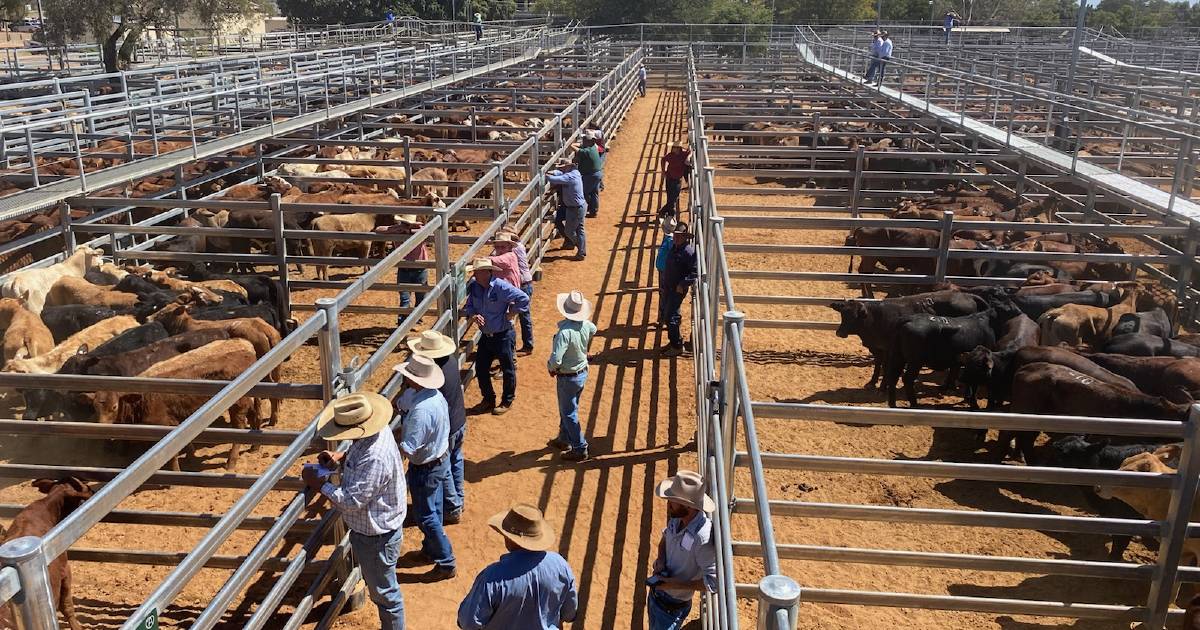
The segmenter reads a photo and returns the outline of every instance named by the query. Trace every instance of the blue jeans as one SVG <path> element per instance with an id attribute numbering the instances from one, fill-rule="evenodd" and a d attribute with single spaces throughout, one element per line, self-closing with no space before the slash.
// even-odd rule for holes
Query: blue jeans
<path id="1" fill-rule="evenodd" d="M 516 368 L 514 355 L 515 347 L 515 331 L 510 327 L 505 331 L 492 335 L 482 335 L 476 352 L 475 363 L 475 376 L 479 386 L 483 402 L 495 404 L 496 394 L 491 380 L 490 371 L 493 360 L 498 360 L 501 368 L 503 385 L 501 401 L 502 405 L 510 405 L 515 398 L 516 382 Z"/>
<path id="2" fill-rule="evenodd" d="M 646 94 L 647 81 L 644 79 L 639 78 L 637 87 L 639 91 L 640 95 L 644 97 Z"/>
<path id="3" fill-rule="evenodd" d="M 450 542 L 443 529 L 443 482 L 449 474 L 448 457 L 443 456 L 439 461 L 421 465 L 410 463 L 407 473 L 408 488 L 412 497 L 412 505 L 417 524 L 424 537 L 420 550 L 439 567 L 455 567 L 455 560 Z"/>
<path id="4" fill-rule="evenodd" d="M 672 178 L 668 177 L 665 181 L 666 193 L 667 199 L 666 204 L 660 212 L 660 216 L 667 214 L 676 215 L 678 200 L 681 194 L 682 182 L 682 178 Z"/>
<path id="5" fill-rule="evenodd" d="M 449 436 L 448 465 L 447 475 L 443 479 L 443 514 L 461 513 L 464 506 L 465 497 L 464 488 L 464 459 L 462 449 L 466 427 L 465 425 L 456 431 L 452 431 Z"/>
<path id="6" fill-rule="evenodd" d="M 952 31 L 952 28 L 945 28 L 944 26 L 945 40 L 945 44 L 949 44 Z"/>
<path id="7" fill-rule="evenodd" d="M 680 293 L 673 287 L 660 287 L 660 294 L 663 318 L 668 328 L 668 336 L 670 344 L 676 346 L 682 346 L 683 342 L 680 330 L 681 322 L 681 307 L 686 295 Z"/>
<path id="8" fill-rule="evenodd" d="M 410 269 L 398 267 L 396 281 L 399 284 L 424 284 L 426 281 L 428 269 Z M 410 302 L 410 291 L 400 291 L 399 305 L 402 308 L 414 306 L 422 301 L 425 296 L 425 292 L 412 292 L 412 301 Z"/>
<path id="9" fill-rule="evenodd" d="M 692 604 L 690 600 L 686 602 L 678 602 L 669 596 L 661 593 L 655 589 L 651 589 L 647 602 L 647 608 L 649 623 L 648 630 L 680 630 L 689 616 Z"/>
<path id="10" fill-rule="evenodd" d="M 559 439 L 564 440 L 575 451 L 582 451 L 589 446 L 583 434 L 582 429 L 578 416 L 579 401 L 587 380 L 588 373 L 586 368 L 575 376 L 556 375 L 557 396 L 560 418 L 560 424 Z"/>
<path id="11" fill-rule="evenodd" d="M 879 73 L 878 82 L 882 83 L 886 66 L 886 60 L 882 58 L 875 57 L 871 59 L 864 79 L 868 82 L 872 81 L 877 71 Z"/>
<path id="12" fill-rule="evenodd" d="M 349 535 L 352 550 L 359 566 L 371 600 L 376 604 L 382 630 L 405 630 L 405 621 L 403 597 L 396 576 L 396 565 L 398 560 L 403 532 L 402 527 L 393 531 L 377 535 L 366 535 L 351 531 Z"/>
<path id="13" fill-rule="evenodd" d="M 578 255 L 582 257 L 586 256 L 586 237 L 584 225 L 586 207 L 564 206 L 559 206 L 556 212 L 556 226 L 561 234 L 576 247 Z"/>
<path id="14" fill-rule="evenodd" d="M 599 209 L 599 204 L 600 192 L 602 188 L 603 176 L 603 171 L 597 171 L 593 173 L 581 174 L 583 183 L 584 195 L 587 210 L 587 214 L 596 215 Z"/>
<path id="15" fill-rule="evenodd" d="M 531 349 L 534 345 L 534 341 L 531 314 L 531 302 L 530 307 L 522 311 L 518 314 L 518 318 L 521 331 L 522 347 Z M 527 296 L 532 298 L 534 287 L 532 282 L 524 282 L 520 287 Z"/>

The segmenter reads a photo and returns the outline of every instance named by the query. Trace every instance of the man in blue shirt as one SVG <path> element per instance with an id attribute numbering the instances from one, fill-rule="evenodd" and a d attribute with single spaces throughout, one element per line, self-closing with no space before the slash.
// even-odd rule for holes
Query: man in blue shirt
<path id="1" fill-rule="evenodd" d="M 407 482 L 412 496 L 414 517 L 423 537 L 421 549 L 414 553 L 412 559 L 417 562 L 431 563 L 435 565 L 425 576 L 425 580 L 430 582 L 453 578 L 456 574 L 456 562 L 450 542 L 443 529 L 443 491 L 445 480 L 449 475 L 448 459 L 449 441 L 449 413 L 446 400 L 438 390 L 444 383 L 442 371 L 431 359 L 421 356 L 414 356 L 408 361 L 393 368 L 404 377 L 406 387 L 414 392 L 407 397 L 409 408 L 402 421 L 399 450 L 408 460 Z"/>
<path id="2" fill-rule="evenodd" d="M 883 81 L 887 63 L 892 57 L 894 43 L 890 38 L 888 31 L 882 31 L 880 35 L 881 39 L 879 46 L 879 52 L 878 69 L 879 73 L 876 85 L 881 85 Z"/>
<path id="3" fill-rule="evenodd" d="M 573 572 L 562 556 L 550 550 L 555 545 L 555 536 L 540 511 L 532 505 L 517 504 L 489 519 L 489 526 L 504 537 L 507 553 L 479 574 L 458 610 L 458 627 L 464 630 L 558 630 L 565 623 L 573 622 L 577 612 L 578 599 Z"/>
<path id="4" fill-rule="evenodd" d="M 669 344 L 664 350 L 668 356 L 677 356 L 683 352 L 683 343 L 680 327 L 682 319 L 681 306 L 697 276 L 697 255 L 686 223 L 678 222 L 672 237 L 672 246 L 667 255 L 663 271 L 660 275 L 660 312 L 668 331 Z"/>
<path id="5" fill-rule="evenodd" d="M 879 71 L 881 61 L 880 56 L 880 52 L 882 41 L 882 35 L 881 31 L 877 30 L 873 34 L 869 49 L 869 64 L 865 75 L 865 79 L 868 83 L 872 81 L 877 71 Z"/>
<path id="6" fill-rule="evenodd" d="M 520 289 L 501 279 L 492 276 L 497 267 L 487 258 L 479 258 L 467 271 L 474 276 L 467 289 L 467 299 L 462 313 L 480 328 L 482 335 L 475 356 L 475 372 L 482 397 L 481 404 L 475 409 L 479 414 L 489 410 L 495 415 L 502 415 L 510 409 L 516 393 L 515 333 L 509 316 L 528 307 L 530 298 Z M 489 374 L 493 360 L 498 360 L 502 371 L 503 386 L 500 404 L 496 406 L 496 394 Z"/>
<path id="7" fill-rule="evenodd" d="M 547 180 L 556 189 L 558 196 L 558 205 L 555 217 L 555 225 L 564 239 L 564 249 L 576 248 L 576 260 L 583 260 L 586 256 L 586 237 L 584 224 L 587 207 L 584 194 L 583 179 L 574 161 L 564 159 L 556 162 L 556 170 L 548 171 Z"/>
<path id="8" fill-rule="evenodd" d="M 959 20 L 959 17 L 957 13 L 953 11 L 948 11 L 944 16 L 943 25 L 945 40 L 945 44 L 949 45 L 951 35 L 953 28 Z"/>
<path id="9" fill-rule="evenodd" d="M 407 344 L 414 355 L 427 357 L 435 362 L 442 371 L 444 381 L 439 390 L 447 402 L 449 417 L 449 474 L 443 483 L 443 525 L 451 525 L 460 523 L 465 500 L 464 483 L 464 460 L 462 448 L 466 429 L 466 416 L 460 366 L 456 356 L 457 346 L 451 338 L 435 330 L 427 330 L 415 338 L 408 340 Z"/>

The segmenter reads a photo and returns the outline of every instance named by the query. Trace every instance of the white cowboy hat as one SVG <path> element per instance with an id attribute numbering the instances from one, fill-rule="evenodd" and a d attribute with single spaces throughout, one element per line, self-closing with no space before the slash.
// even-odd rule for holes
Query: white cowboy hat
<path id="1" fill-rule="evenodd" d="M 655 493 L 657 497 L 676 502 L 706 512 L 712 512 L 715 508 L 715 503 L 704 493 L 704 481 L 698 473 L 684 470 L 661 482 L 657 487 Z"/>
<path id="2" fill-rule="evenodd" d="M 540 510 L 531 505 L 518 503 L 506 510 L 491 517 L 488 522 L 489 526 L 506 538 L 522 548 L 531 551 L 545 551 L 551 549 L 555 543 L 555 535 L 544 518 Z"/>
<path id="3" fill-rule="evenodd" d="M 330 402 L 322 411 L 318 419 L 317 432 L 322 439 L 333 441 L 361 439 L 375 435 L 387 428 L 392 416 L 392 407 L 389 401 L 381 395 L 371 392 L 363 392 L 345 395 Z"/>
<path id="4" fill-rule="evenodd" d="M 445 377 L 440 367 L 429 357 L 417 354 L 408 361 L 395 366 L 394 370 L 426 389 L 437 389 L 444 385 Z"/>
<path id="5" fill-rule="evenodd" d="M 488 258 L 485 257 L 476 259 L 472 264 L 467 266 L 466 271 L 467 274 L 472 274 L 478 270 L 486 270 L 495 271 L 500 269 Z"/>
<path id="6" fill-rule="evenodd" d="M 592 305 L 578 290 L 574 290 L 568 293 L 561 293 L 556 296 L 557 307 L 560 312 L 566 319 L 574 321 L 585 321 L 589 318 L 592 311 Z"/>
<path id="7" fill-rule="evenodd" d="M 454 353 L 457 349 L 453 339 L 439 332 L 432 330 L 426 330 L 416 337 L 408 339 L 406 343 L 414 355 L 435 359 L 445 357 Z"/>
<path id="8" fill-rule="evenodd" d="M 495 243 L 503 242 L 508 243 L 516 243 L 516 238 L 513 233 L 501 230 L 495 235 L 492 240 Z"/>

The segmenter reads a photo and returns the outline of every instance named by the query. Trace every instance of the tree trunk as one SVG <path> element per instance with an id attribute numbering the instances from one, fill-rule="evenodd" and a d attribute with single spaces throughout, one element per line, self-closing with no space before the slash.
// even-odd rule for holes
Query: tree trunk
<path id="1" fill-rule="evenodd" d="M 122 70 L 129 68 L 132 62 L 132 58 L 141 33 L 144 25 L 136 24 L 130 28 L 118 52 L 118 64 Z"/>
<path id="2" fill-rule="evenodd" d="M 106 72 L 113 73 L 119 71 L 118 56 L 118 42 L 125 33 L 126 29 L 124 23 L 117 25 L 116 29 L 101 42 L 101 48 L 102 58 Z"/>

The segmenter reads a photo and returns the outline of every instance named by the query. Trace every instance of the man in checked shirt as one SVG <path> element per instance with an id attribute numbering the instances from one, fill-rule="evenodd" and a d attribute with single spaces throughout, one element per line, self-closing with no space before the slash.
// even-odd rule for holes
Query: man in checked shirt
<path id="1" fill-rule="evenodd" d="M 376 604 L 382 630 L 403 630 L 405 626 L 403 599 L 396 576 L 396 568 L 403 531 L 402 526 L 406 512 L 406 482 L 400 453 L 389 426 L 393 408 L 386 398 L 376 393 L 354 393 L 335 399 L 320 414 L 317 431 L 320 437 L 330 442 L 353 441 L 345 452 L 323 451 L 318 457 L 321 468 L 306 464 L 302 471 L 302 477 L 308 488 L 327 496 L 350 530 L 350 542 L 371 600 Z M 341 482 L 336 485 L 328 481 L 329 471 L 341 467 Z"/>

